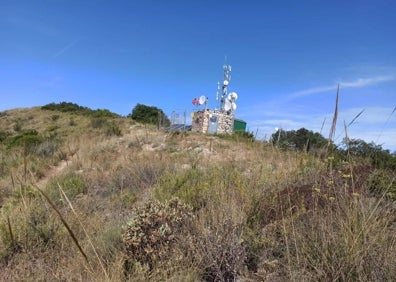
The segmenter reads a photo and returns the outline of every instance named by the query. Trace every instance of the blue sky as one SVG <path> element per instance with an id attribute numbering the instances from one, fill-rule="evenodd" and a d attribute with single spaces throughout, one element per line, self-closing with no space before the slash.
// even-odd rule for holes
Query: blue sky
<path id="1" fill-rule="evenodd" d="M 289 130 L 305 127 L 328 136 L 334 107 L 337 84 L 340 84 L 339 113 L 336 142 L 341 142 L 344 135 L 343 122 L 350 123 L 359 112 L 364 111 L 348 129 L 348 136 L 375 142 L 392 151 L 396 150 L 396 68 L 396 0 L 327 1 L 246 1 L 131 0 L 127 1 L 17 0 L 0 0 L 0 110 L 43 105 L 52 102 L 66 101 L 93 108 L 104 108 L 126 116 L 137 103 L 156 106 L 169 115 L 174 111 L 189 113 L 197 109 L 191 104 L 192 98 L 204 95 L 209 98 L 209 108 L 215 108 L 217 84 L 223 77 L 222 65 L 226 62 L 232 66 L 230 90 L 238 93 L 236 117 L 247 121 L 248 129 L 266 139 L 278 128 Z"/>

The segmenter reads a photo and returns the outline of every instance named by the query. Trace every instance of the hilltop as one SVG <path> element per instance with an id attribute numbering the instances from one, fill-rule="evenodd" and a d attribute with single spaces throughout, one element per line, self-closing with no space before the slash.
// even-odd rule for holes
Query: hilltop
<path id="1" fill-rule="evenodd" d="M 284 148 L 238 135 L 206 135 L 190 132 L 168 132 L 153 125 L 140 123 L 129 117 L 122 117 L 107 110 L 96 110 L 68 104 L 58 105 L 50 104 L 45 106 L 4 111 L 0 113 L 0 280 L 5 281 L 233 281 L 299 281 L 350 280 L 390 281 L 396 279 L 396 214 L 395 209 L 396 189 L 395 170 L 377 166 L 367 157 L 341 154 L 326 148 L 312 153 Z"/>

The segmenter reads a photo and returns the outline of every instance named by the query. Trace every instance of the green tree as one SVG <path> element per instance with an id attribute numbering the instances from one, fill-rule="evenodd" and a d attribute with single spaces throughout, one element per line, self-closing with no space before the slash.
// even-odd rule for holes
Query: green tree
<path id="1" fill-rule="evenodd" d="M 350 155 L 365 158 L 369 158 L 372 164 L 373 165 L 378 168 L 384 168 L 394 170 L 396 169 L 396 154 L 391 154 L 389 150 L 384 150 L 381 145 L 378 145 L 373 142 L 368 143 L 363 140 L 359 139 L 349 139 L 347 143 L 344 138 L 343 142 L 345 149 L 345 153 L 349 152 Z"/>
<path id="2" fill-rule="evenodd" d="M 161 109 L 158 108 L 153 106 L 148 106 L 141 104 L 137 104 L 133 109 L 131 115 L 128 116 L 139 122 L 153 124 L 159 124 L 163 126 L 168 126 L 170 125 L 170 121 L 168 118 Z"/>
<path id="3" fill-rule="evenodd" d="M 283 148 L 288 148 L 302 151 L 303 150 L 308 151 L 312 149 L 317 149 L 321 148 L 327 144 L 327 140 L 320 134 L 306 129 L 305 128 L 301 128 L 296 131 L 294 130 L 287 131 L 281 130 L 272 134 L 271 139 L 274 144 L 278 145 Z"/>

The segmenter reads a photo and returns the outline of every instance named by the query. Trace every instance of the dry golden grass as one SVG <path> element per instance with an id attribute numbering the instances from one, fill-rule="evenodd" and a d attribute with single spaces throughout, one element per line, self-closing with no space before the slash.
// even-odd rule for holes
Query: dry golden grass
<path id="1" fill-rule="evenodd" d="M 137 124 L 126 118 L 116 119 L 123 136 L 109 136 L 99 128 L 94 128 L 87 117 L 41 110 L 34 108 L 9 111 L 0 117 L 1 128 L 17 136 L 14 126 L 18 120 L 22 129 L 35 129 L 41 134 L 56 134 L 60 141 L 55 153 L 50 155 L 26 154 L 22 145 L 8 149 L 5 143 L 0 145 L 0 159 L 3 163 L 0 178 L 1 205 L 0 226 L 0 281 L 232 281 L 237 279 L 244 281 L 395 281 L 396 216 L 394 204 L 383 197 L 372 197 L 367 190 L 367 182 L 373 169 L 363 161 L 355 160 L 350 162 L 291 151 L 282 151 L 264 142 L 252 142 L 244 139 L 234 140 L 194 133 L 180 134 L 158 131 L 155 127 Z M 128 222 L 145 208 L 145 204 L 151 201 L 165 203 L 175 197 L 193 209 L 194 219 L 163 240 L 172 240 L 174 254 L 146 263 L 127 252 L 122 237 Z M 172 218 L 169 214 L 157 214 L 160 225 L 145 222 L 154 235 L 164 228 L 163 215 Z"/>

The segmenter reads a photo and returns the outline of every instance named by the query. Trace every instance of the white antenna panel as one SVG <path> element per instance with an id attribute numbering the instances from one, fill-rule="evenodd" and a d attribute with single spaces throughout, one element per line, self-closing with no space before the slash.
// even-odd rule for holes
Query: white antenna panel
<path id="1" fill-rule="evenodd" d="M 232 110 L 235 111 L 237 107 L 236 103 L 233 102 L 231 105 Z"/>
<path id="2" fill-rule="evenodd" d="M 224 105 L 224 110 L 227 111 L 231 110 L 232 108 L 232 103 L 227 99 L 226 98 Z"/>

